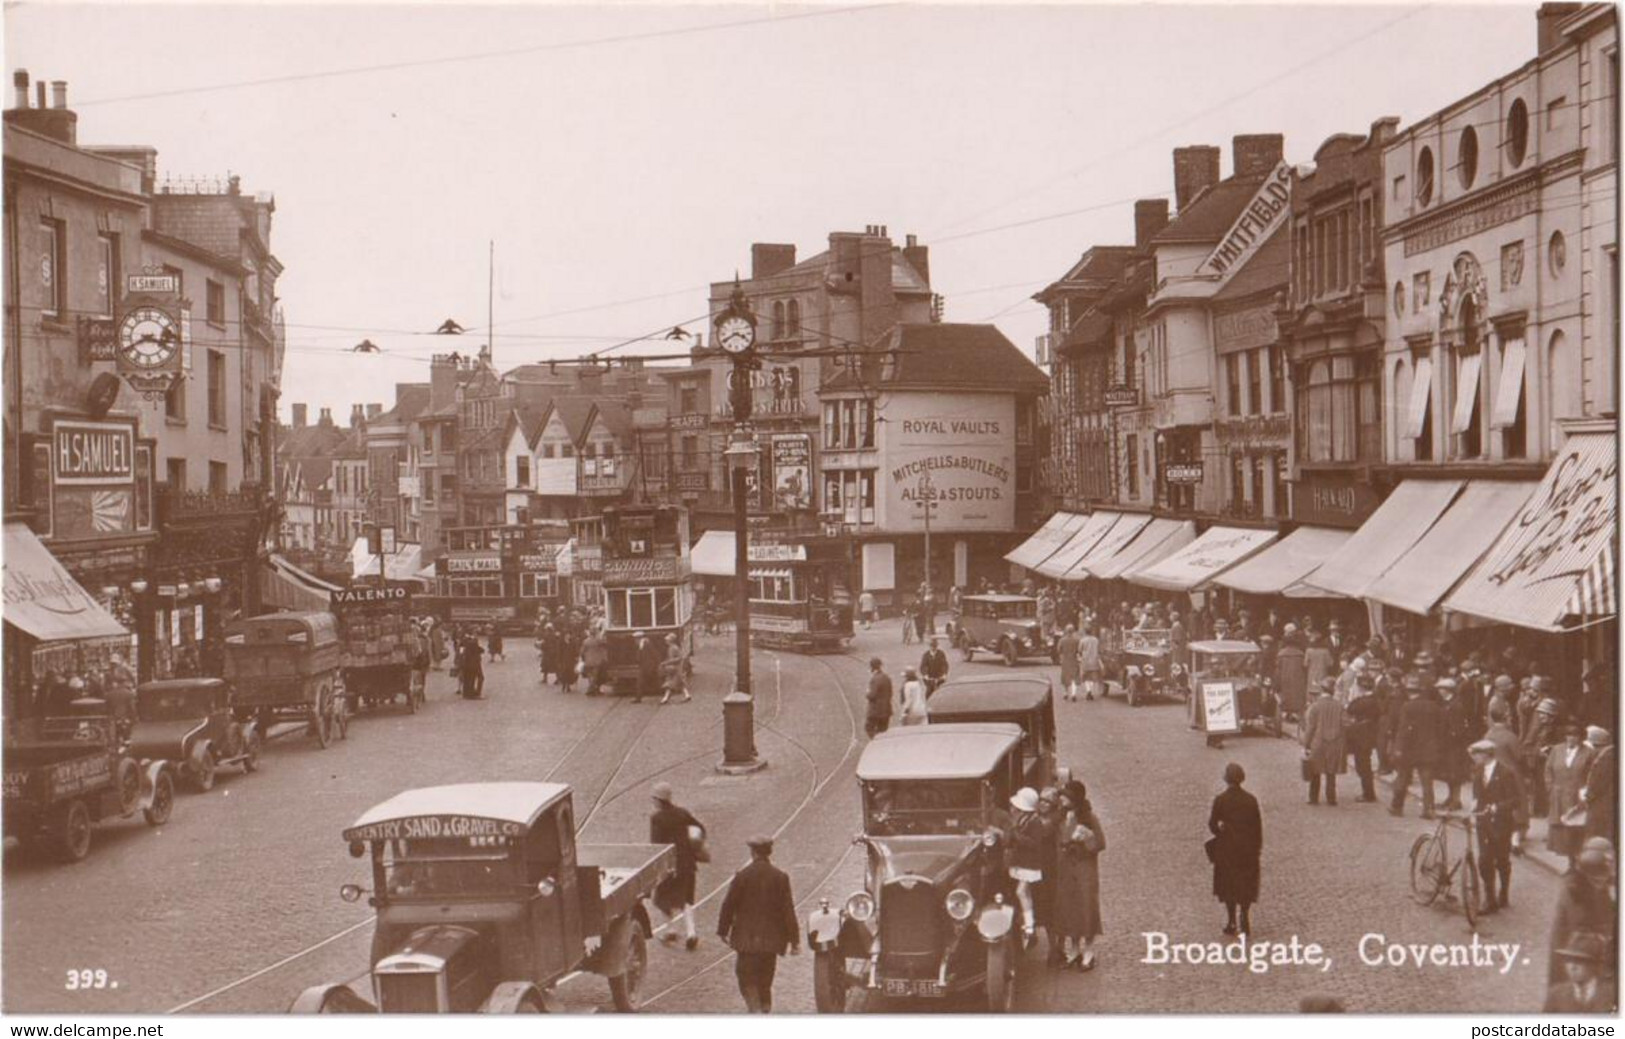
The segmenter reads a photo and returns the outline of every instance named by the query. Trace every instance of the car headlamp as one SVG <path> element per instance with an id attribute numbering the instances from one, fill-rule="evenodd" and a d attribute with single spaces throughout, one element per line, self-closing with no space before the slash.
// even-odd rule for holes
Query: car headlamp
<path id="1" fill-rule="evenodd" d="M 1141 668 L 1143 674 L 1149 677 L 1155 675 L 1156 671 L 1156 668 L 1154 664 L 1147 662 Z"/>
<path id="2" fill-rule="evenodd" d="M 946 896 L 945 903 L 946 912 L 954 921 L 963 921 L 969 918 L 975 908 L 975 899 L 969 892 L 963 889 L 954 889 Z"/>
<path id="3" fill-rule="evenodd" d="M 1171 665 L 1170 670 L 1170 674 L 1176 677 L 1181 675 L 1184 673 L 1184 669 L 1182 665 L 1176 663 Z"/>
<path id="4" fill-rule="evenodd" d="M 862 922 L 871 919 L 875 912 L 875 903 L 873 897 L 866 892 L 859 891 L 850 896 L 845 905 L 845 912 L 851 919 Z"/>

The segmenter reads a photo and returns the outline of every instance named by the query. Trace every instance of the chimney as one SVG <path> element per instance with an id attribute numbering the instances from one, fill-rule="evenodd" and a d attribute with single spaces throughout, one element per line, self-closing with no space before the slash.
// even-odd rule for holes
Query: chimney
<path id="1" fill-rule="evenodd" d="M 1148 247 L 1151 240 L 1168 225 L 1170 217 L 1168 199 L 1146 199 L 1135 201 L 1134 208 L 1135 243 L 1136 249 L 1144 249 Z"/>
<path id="2" fill-rule="evenodd" d="M 356 403 L 352 405 L 349 423 L 349 428 L 354 429 L 361 427 L 365 421 L 365 411 L 362 404 Z"/>
<path id="3" fill-rule="evenodd" d="M 381 403 L 368 403 L 365 408 L 365 416 L 368 421 L 373 420 L 379 417 L 382 413 L 382 407 Z"/>
<path id="4" fill-rule="evenodd" d="M 47 83 L 43 80 L 36 83 L 36 103 L 35 107 L 39 109 L 44 109 L 48 107 L 46 100 Z"/>
<path id="5" fill-rule="evenodd" d="M 1282 161 L 1284 156 L 1284 136 L 1280 134 L 1253 134 L 1249 135 L 1238 135 L 1233 138 L 1233 164 L 1232 175 L 1236 177 L 1265 176 Z"/>
<path id="6" fill-rule="evenodd" d="M 37 103 L 33 108 L 28 107 L 26 97 L 28 76 L 25 71 L 19 70 L 13 77 L 18 96 L 18 106 L 6 114 L 7 122 L 71 147 L 77 147 L 77 114 L 66 107 L 66 82 L 58 80 L 51 83 L 55 101 L 54 108 L 46 105 L 47 82 L 43 80 L 35 82 Z"/>
<path id="7" fill-rule="evenodd" d="M 67 82 L 62 80 L 51 81 L 52 101 L 52 109 L 67 109 Z"/>
<path id="8" fill-rule="evenodd" d="M 29 106 L 28 96 L 29 82 L 29 73 L 24 69 L 19 69 L 14 72 L 14 83 L 16 95 L 14 108 L 25 111 Z"/>
<path id="9" fill-rule="evenodd" d="M 1204 145 L 1176 148 L 1173 154 L 1175 189 L 1175 204 L 1177 212 L 1182 214 L 1190 203 L 1201 192 L 1220 180 L 1220 148 Z"/>
<path id="10" fill-rule="evenodd" d="M 334 427 L 334 422 L 332 416 L 331 408 L 327 407 L 320 408 L 319 425 L 325 427 Z"/>
<path id="11" fill-rule="evenodd" d="M 919 275 L 929 289 L 930 284 L 929 248 L 918 244 L 916 234 L 907 234 L 905 240 L 904 257 Z"/>
<path id="12" fill-rule="evenodd" d="M 754 243 L 751 248 L 751 276 L 753 280 L 771 277 L 795 265 L 796 246 L 792 244 Z"/>
<path id="13" fill-rule="evenodd" d="M 455 400 L 458 383 L 458 367 L 451 354 L 437 354 L 432 356 L 430 375 L 430 399 L 429 410 L 437 411 L 452 404 Z"/>
<path id="14" fill-rule="evenodd" d="M 305 427 L 307 423 L 308 406 L 304 403 L 292 403 L 292 425 L 294 429 L 301 429 Z"/>
<path id="15" fill-rule="evenodd" d="M 1558 23 L 1581 9 L 1582 3 L 1543 3 L 1537 11 L 1537 55 L 1543 55 L 1550 50 L 1564 43 L 1564 37 Z"/>

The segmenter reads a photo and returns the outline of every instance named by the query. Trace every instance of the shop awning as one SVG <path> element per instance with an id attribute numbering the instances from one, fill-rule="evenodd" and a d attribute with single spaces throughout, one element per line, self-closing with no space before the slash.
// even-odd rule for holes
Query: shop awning
<path id="1" fill-rule="evenodd" d="M 339 589 L 339 586 L 324 580 L 295 565 L 282 556 L 274 553 L 269 556 L 270 566 L 299 584 L 313 591 L 325 594 Z"/>
<path id="2" fill-rule="evenodd" d="M 1297 529 L 1281 540 L 1215 578 L 1216 584 L 1249 594 L 1297 597 L 1318 597 L 1326 595 L 1323 591 L 1304 585 L 1303 578 L 1344 545 L 1353 534 L 1348 531 L 1306 526 Z"/>
<path id="3" fill-rule="evenodd" d="M 1089 514 L 1084 522 L 1076 528 L 1063 546 L 1034 568 L 1037 573 L 1052 579 L 1060 579 L 1109 531 L 1119 514 L 1108 511 L 1098 511 Z"/>
<path id="4" fill-rule="evenodd" d="M 402 543 L 397 546 L 397 551 L 384 558 L 384 575 L 387 580 L 421 580 L 419 573 L 423 566 L 420 546 L 415 543 Z M 358 537 L 352 547 L 352 576 L 357 578 L 365 576 L 377 577 L 379 570 L 379 556 L 369 552 L 366 537 Z"/>
<path id="5" fill-rule="evenodd" d="M 1194 522 L 1162 518 L 1155 518 L 1131 541 L 1110 558 L 1090 566 L 1091 575 L 1102 580 L 1116 579 L 1141 566 L 1149 566 L 1183 548 L 1196 539 Z"/>
<path id="6" fill-rule="evenodd" d="M 561 546 L 555 559 L 555 564 L 559 577 L 565 577 L 573 576 L 576 546 L 576 538 L 571 538 Z"/>
<path id="7" fill-rule="evenodd" d="M 1463 485 L 1461 480 L 1406 480 L 1400 484 L 1349 539 L 1322 565 L 1305 578 L 1307 584 L 1331 594 L 1349 598 L 1363 598 L 1366 589 L 1417 542 L 1446 510 Z"/>
<path id="8" fill-rule="evenodd" d="M 1275 531 L 1216 526 L 1209 529 L 1188 545 L 1150 566 L 1143 566 L 1125 576 L 1134 584 L 1174 591 L 1189 591 L 1197 589 L 1220 573 L 1262 549 L 1277 538 Z"/>
<path id="9" fill-rule="evenodd" d="M 1065 544 L 1072 533 L 1082 525 L 1086 516 L 1067 512 L 1056 512 L 1030 537 L 1019 546 L 1005 556 L 1006 561 L 1027 569 L 1035 569 Z"/>
<path id="10" fill-rule="evenodd" d="M 1443 603 L 1443 609 L 1536 630 L 1561 631 L 1579 617 L 1582 623 L 1616 614 L 1613 598 L 1614 544 L 1617 528 L 1617 446 L 1611 432 L 1574 434 L 1567 439 L 1543 478 L 1510 525 Z"/>
<path id="11" fill-rule="evenodd" d="M 128 631 L 76 581 L 27 526 L 21 523 L 8 523 L 4 525 L 3 549 L 3 620 L 38 640 L 53 641 L 128 636 Z"/>
<path id="12" fill-rule="evenodd" d="M 1391 565 L 1364 593 L 1365 598 L 1420 615 L 1426 615 L 1487 551 L 1528 499 L 1533 486 L 1530 482 L 1471 481 L 1461 492 L 1450 507 L 1410 550 Z"/>
<path id="13" fill-rule="evenodd" d="M 690 559 L 692 573 L 699 576 L 735 577 L 735 544 L 733 531 L 705 531 L 692 547 Z"/>
<path id="14" fill-rule="evenodd" d="M 274 565 L 266 566 L 260 591 L 263 603 L 281 610 L 303 612 L 329 611 L 331 601 L 328 594 L 319 592 L 296 579 Z"/>
<path id="15" fill-rule="evenodd" d="M 1142 514 L 1119 514 L 1115 523 L 1083 557 L 1079 559 L 1062 578 L 1066 580 L 1084 580 L 1092 575 L 1091 567 L 1101 564 L 1110 559 L 1129 544 L 1152 521 L 1150 516 Z"/>

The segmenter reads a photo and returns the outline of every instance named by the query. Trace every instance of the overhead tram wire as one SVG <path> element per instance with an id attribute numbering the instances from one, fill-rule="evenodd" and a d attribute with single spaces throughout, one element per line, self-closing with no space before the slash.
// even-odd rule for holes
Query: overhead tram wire
<path id="1" fill-rule="evenodd" d="M 76 108 L 82 108 L 205 93 L 245 89 L 332 78 L 349 77 L 421 67 L 439 66 L 614 45 L 787 23 L 847 14 L 863 13 L 898 6 L 896 1 L 835 8 L 828 8 L 728 22 L 568 41 L 559 41 L 490 51 L 379 63 L 370 65 L 257 78 L 233 82 L 162 90 L 76 102 Z"/>

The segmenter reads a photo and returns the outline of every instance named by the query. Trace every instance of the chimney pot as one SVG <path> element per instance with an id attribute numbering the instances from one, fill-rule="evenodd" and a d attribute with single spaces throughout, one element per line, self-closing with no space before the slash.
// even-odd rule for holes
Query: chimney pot
<path id="1" fill-rule="evenodd" d="M 917 235 L 911 233 L 906 235 L 905 240 L 905 246 L 911 248 L 917 246 Z"/>
<path id="2" fill-rule="evenodd" d="M 357 428 L 363 423 L 365 415 L 364 409 L 362 404 L 356 403 L 352 405 L 350 417 L 350 426 L 352 429 Z"/>
<path id="3" fill-rule="evenodd" d="M 43 109 L 47 107 L 47 82 L 42 80 L 36 83 L 36 108 Z"/>
<path id="4" fill-rule="evenodd" d="M 15 104 L 16 109 L 27 109 L 29 105 L 28 97 L 29 81 L 29 72 L 25 69 L 18 69 L 14 72 Z"/>
<path id="5" fill-rule="evenodd" d="M 332 412 L 330 407 L 321 407 L 319 415 L 319 424 L 325 426 L 333 426 Z"/>
<path id="6" fill-rule="evenodd" d="M 67 109 L 67 81 L 57 80 L 51 82 L 52 96 L 52 107 L 58 109 Z"/>
<path id="7" fill-rule="evenodd" d="M 382 407 L 381 403 L 367 403 L 365 412 L 367 419 L 371 420 L 379 417 L 382 413 Z"/>
<path id="8" fill-rule="evenodd" d="M 1280 134 L 1253 134 L 1249 135 L 1238 135 L 1233 138 L 1233 176 L 1246 177 L 1263 175 L 1274 169 L 1284 158 L 1284 136 Z"/>
<path id="9" fill-rule="evenodd" d="M 308 408 L 307 403 L 292 403 L 292 422 L 293 428 L 297 429 L 304 428 L 307 422 Z"/>

